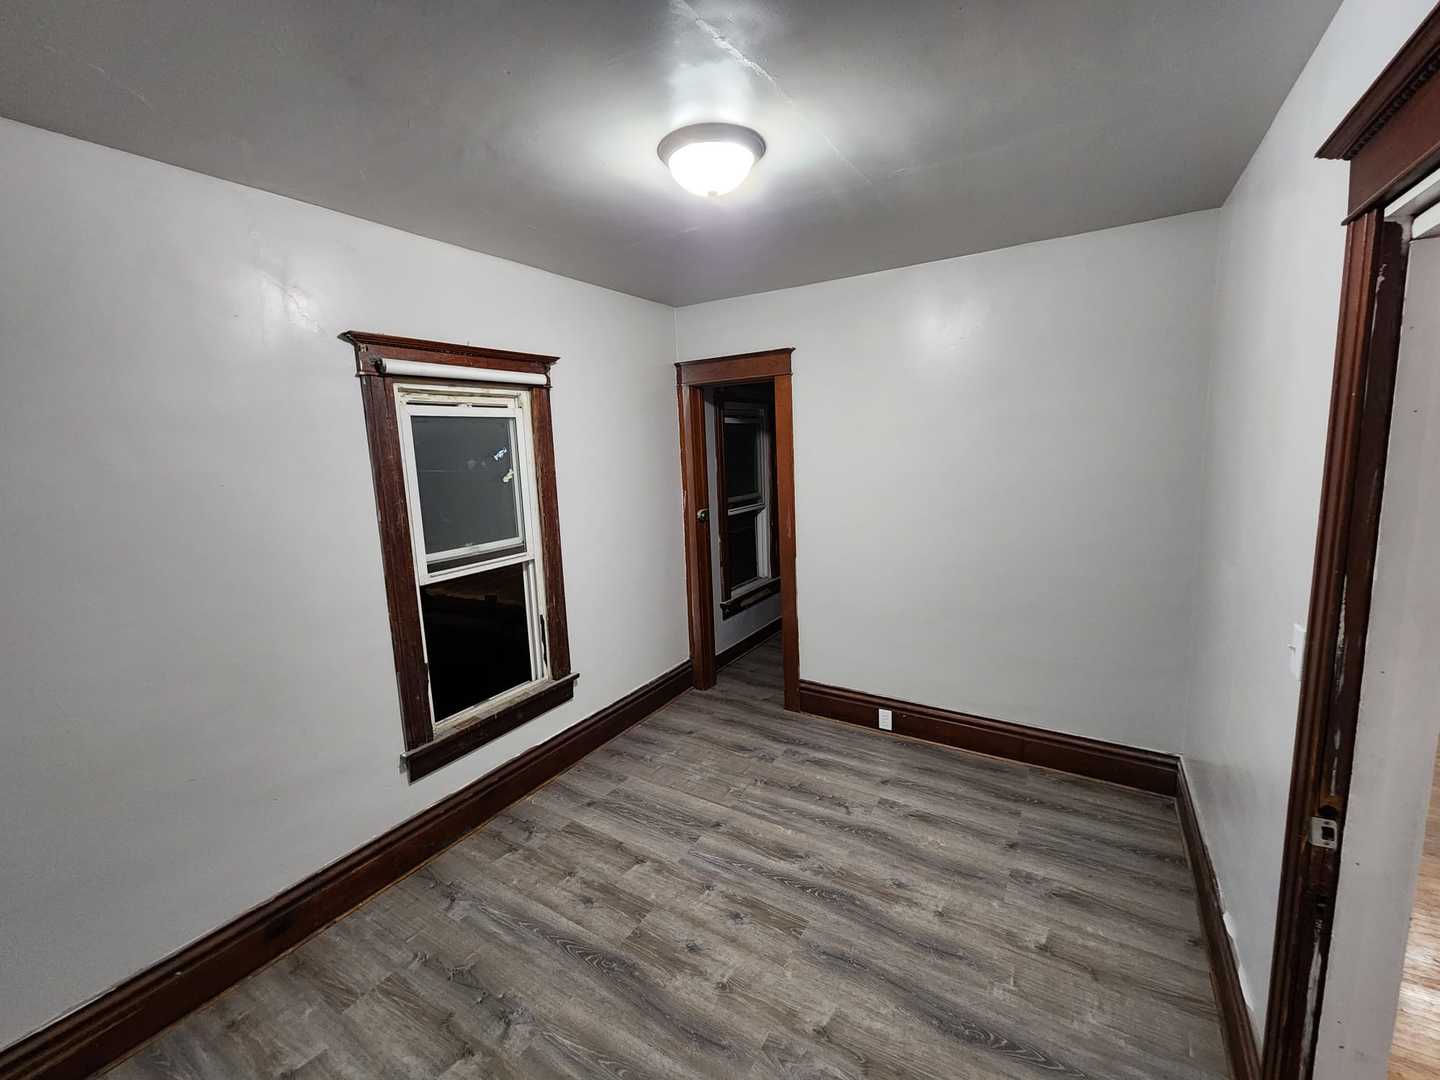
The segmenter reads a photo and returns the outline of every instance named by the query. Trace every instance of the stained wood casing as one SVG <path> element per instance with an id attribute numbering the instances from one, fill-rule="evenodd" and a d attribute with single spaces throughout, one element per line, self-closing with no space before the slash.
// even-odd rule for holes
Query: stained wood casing
<path id="1" fill-rule="evenodd" d="M 376 502 L 405 753 L 403 762 L 412 783 L 539 715 L 572 699 L 577 676 L 571 669 L 562 559 L 549 372 L 557 357 L 348 330 L 342 337 L 353 345 L 360 382 Z M 546 602 L 545 622 L 551 681 L 529 696 L 435 737 L 413 557 L 412 537 L 392 379 L 381 371 L 380 359 L 399 359 L 466 368 L 525 373 L 544 377 L 544 384 L 531 387 L 529 397 Z"/>
<path id="2" fill-rule="evenodd" d="M 699 521 L 699 512 L 710 506 L 702 387 L 771 380 L 774 388 L 774 456 L 776 515 L 781 599 L 782 643 L 786 709 L 799 709 L 799 663 L 798 608 L 795 573 L 794 442 L 791 360 L 793 349 L 785 348 L 676 363 L 677 400 L 680 434 L 682 501 L 688 623 L 696 688 L 707 689 L 715 684 L 716 672 L 713 618 L 714 590 L 711 567 L 710 531 L 707 523 Z"/>
<path id="3" fill-rule="evenodd" d="M 1217 875 L 1201 829 L 1183 760 L 1177 771 L 1177 808 L 1188 859 L 1196 885 L 1198 906 L 1206 940 L 1213 988 L 1219 1013 L 1233 1080 L 1259 1080 L 1261 1073 L 1259 1048 L 1240 980 L 1238 957 L 1224 921 Z"/>
<path id="4" fill-rule="evenodd" d="M 1319 150 L 1317 157 L 1349 160 L 1349 213 L 1352 218 L 1383 204 L 1440 164 L 1440 65 L 1440 6 L 1424 20 Z"/>
<path id="5" fill-rule="evenodd" d="M 1435 8 L 1347 115 L 1316 156 L 1350 161 L 1350 198 L 1325 457 L 1277 907 L 1261 1074 L 1265 1080 L 1307 1080 L 1312 1077 L 1343 852 L 1383 490 L 1408 255 L 1401 227 L 1384 221 L 1384 206 L 1440 162 L 1440 8 Z M 1308 843 L 1310 819 L 1321 814 L 1339 823 L 1339 846 L 1326 850 Z"/>

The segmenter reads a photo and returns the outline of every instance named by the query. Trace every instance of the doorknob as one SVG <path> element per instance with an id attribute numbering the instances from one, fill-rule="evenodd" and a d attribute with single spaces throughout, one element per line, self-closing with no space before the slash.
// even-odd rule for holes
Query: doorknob
<path id="1" fill-rule="evenodd" d="M 708 507 L 699 509 L 696 516 L 698 522 L 707 522 L 709 519 L 709 510 Z"/>

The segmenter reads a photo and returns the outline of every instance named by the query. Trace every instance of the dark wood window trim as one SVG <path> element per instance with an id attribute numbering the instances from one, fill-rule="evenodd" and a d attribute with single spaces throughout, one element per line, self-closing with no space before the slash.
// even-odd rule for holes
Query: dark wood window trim
<path id="1" fill-rule="evenodd" d="M 563 581 L 550 397 L 550 369 L 557 357 L 351 331 L 341 336 L 354 346 L 372 468 L 405 751 L 402 759 L 411 783 L 573 697 L 576 674 L 571 671 Z M 545 639 L 550 669 L 549 679 L 520 698 L 454 726 L 435 738 L 425 664 L 420 612 L 394 386 L 398 377 L 405 382 L 446 384 L 446 379 L 387 374 L 383 365 L 387 359 L 540 376 L 543 384 L 529 386 L 531 425 L 540 526 L 539 544 L 545 585 Z"/>

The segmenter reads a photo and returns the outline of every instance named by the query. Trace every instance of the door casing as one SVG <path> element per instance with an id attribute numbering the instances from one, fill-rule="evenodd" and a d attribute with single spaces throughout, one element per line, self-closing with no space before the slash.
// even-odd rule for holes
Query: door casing
<path id="1" fill-rule="evenodd" d="M 710 529 L 700 513 L 709 509 L 707 453 L 703 391 L 708 386 L 771 381 L 774 388 L 774 446 L 781 608 L 781 628 L 785 709 L 799 710 L 799 648 L 795 570 L 796 552 L 794 497 L 794 443 L 791 372 L 791 347 L 766 351 L 680 362 L 676 366 L 689 636 L 695 688 L 708 689 L 716 683 L 716 663 Z"/>
<path id="2" fill-rule="evenodd" d="M 1374 573 L 1399 344 L 1408 244 L 1402 226 L 1385 220 L 1385 206 L 1440 165 L 1440 80 L 1432 77 L 1440 68 L 1440 9 L 1435 8 L 1316 155 L 1350 162 L 1347 231 L 1334 371 L 1279 895 L 1261 1074 L 1264 1080 L 1308 1080 L 1312 1077 L 1342 859 Z M 1328 819 L 1338 825 L 1338 847 L 1324 848 L 1310 842 L 1312 820 Z"/>

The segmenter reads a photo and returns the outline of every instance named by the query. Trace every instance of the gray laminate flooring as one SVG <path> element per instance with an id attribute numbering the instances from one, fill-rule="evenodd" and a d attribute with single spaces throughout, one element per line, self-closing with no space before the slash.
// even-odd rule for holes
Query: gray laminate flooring
<path id="1" fill-rule="evenodd" d="M 186 1019 L 109 1073 L 113 1080 L 148 1078 L 681 1078 L 1178 1078 L 1207 1080 L 1228 1075 L 1192 887 L 1173 804 L 1167 799 L 781 711 L 778 645 L 772 641 L 730 666 L 711 693 L 689 692 L 305 944 Z"/>

